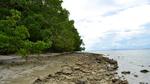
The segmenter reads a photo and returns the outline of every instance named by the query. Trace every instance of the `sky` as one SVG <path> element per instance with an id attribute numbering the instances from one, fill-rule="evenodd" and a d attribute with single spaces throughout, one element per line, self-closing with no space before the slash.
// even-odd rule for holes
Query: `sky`
<path id="1" fill-rule="evenodd" d="M 150 0 L 62 0 L 64 1 L 62 5 L 65 8 L 70 12 L 70 19 L 73 19 L 75 22 L 75 26 L 80 34 L 84 42 L 86 50 L 100 50 L 119 49 L 137 49 L 150 48 Z"/>

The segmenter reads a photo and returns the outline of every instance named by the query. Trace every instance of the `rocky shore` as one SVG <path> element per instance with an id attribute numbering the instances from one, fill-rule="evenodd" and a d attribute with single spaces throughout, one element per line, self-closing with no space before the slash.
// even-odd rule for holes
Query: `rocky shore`
<path id="1" fill-rule="evenodd" d="M 0 66 L 0 84 L 127 84 L 129 83 L 125 80 L 121 80 L 118 76 L 116 72 L 116 71 L 118 67 L 117 63 L 115 60 L 109 59 L 100 54 L 86 53 L 65 53 L 63 54 L 62 54 L 42 56 L 38 59 L 34 57 L 30 58 L 30 60 L 26 63 L 22 61 L 18 61 L 19 59 L 15 62 L 15 60 L 11 63 L 7 61 L 8 62 L 3 61 L 3 62 Z"/>

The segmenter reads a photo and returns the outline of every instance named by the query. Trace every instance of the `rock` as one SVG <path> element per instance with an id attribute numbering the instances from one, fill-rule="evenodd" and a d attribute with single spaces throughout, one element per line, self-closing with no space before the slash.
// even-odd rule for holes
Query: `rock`
<path id="1" fill-rule="evenodd" d="M 117 65 L 117 61 L 115 61 L 115 60 L 104 57 L 103 56 L 103 60 L 111 64 L 116 65 Z"/>
<path id="2" fill-rule="evenodd" d="M 37 78 L 34 82 L 33 84 L 38 84 L 43 81 L 39 78 Z"/>
<path id="3" fill-rule="evenodd" d="M 121 72 L 122 74 L 126 75 L 132 73 L 129 71 L 125 71 Z"/>
<path id="4" fill-rule="evenodd" d="M 107 70 L 110 71 L 112 71 L 117 70 L 118 66 L 116 65 L 108 64 L 107 66 Z"/>
<path id="5" fill-rule="evenodd" d="M 145 69 L 146 70 L 142 70 L 139 72 L 144 73 L 148 73 L 149 71 Z"/>
<path id="6" fill-rule="evenodd" d="M 75 70 L 80 70 L 80 67 L 76 66 L 72 68 Z"/>
<path id="7" fill-rule="evenodd" d="M 116 72 L 114 72 L 114 74 L 119 74 Z"/>
<path id="8" fill-rule="evenodd" d="M 113 69 L 116 70 L 118 69 L 118 65 L 114 65 Z"/>
<path id="9" fill-rule="evenodd" d="M 77 84 L 87 84 L 87 81 L 85 80 L 78 80 L 74 83 Z"/>
<path id="10" fill-rule="evenodd" d="M 128 81 L 126 80 L 114 79 L 112 79 L 112 83 L 115 84 L 128 84 Z"/>
<path id="11" fill-rule="evenodd" d="M 139 82 L 139 84 L 149 84 L 144 82 L 143 82 Z"/>
<path id="12" fill-rule="evenodd" d="M 65 67 L 62 69 L 62 73 L 67 74 L 71 74 L 73 72 L 71 68 L 72 67 Z"/>
<path id="13" fill-rule="evenodd" d="M 72 71 L 71 67 L 67 66 L 63 67 L 62 68 L 62 69 L 54 74 L 58 75 L 71 75 L 73 73 L 73 69 Z"/>
<path id="14" fill-rule="evenodd" d="M 96 57 L 96 59 L 95 59 L 97 63 L 102 63 L 102 57 Z"/>
<path id="15" fill-rule="evenodd" d="M 134 75 L 134 77 L 138 77 L 138 75 Z"/>
<path id="16" fill-rule="evenodd" d="M 120 79 L 112 79 L 113 84 L 114 83 L 118 81 Z"/>
<path id="17" fill-rule="evenodd" d="M 125 81 L 122 81 L 118 84 L 129 84 L 127 80 L 123 80 Z"/>

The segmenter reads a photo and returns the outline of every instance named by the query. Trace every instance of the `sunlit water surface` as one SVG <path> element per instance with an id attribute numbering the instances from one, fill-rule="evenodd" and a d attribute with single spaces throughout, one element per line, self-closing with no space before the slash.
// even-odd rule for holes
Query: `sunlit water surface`
<path id="1" fill-rule="evenodd" d="M 119 75 L 120 76 L 124 76 L 129 82 L 129 84 L 139 84 L 140 82 L 144 82 L 144 84 L 148 84 L 146 83 L 150 84 L 150 72 L 147 73 L 141 73 L 140 71 L 144 69 L 148 70 L 150 71 L 150 50 L 147 49 L 143 50 L 117 50 L 101 51 L 93 51 L 91 52 L 105 54 L 106 56 L 110 58 L 118 61 L 118 65 L 119 67 L 117 71 Z M 132 73 L 130 74 L 124 75 L 120 73 L 123 71 L 129 71 Z M 135 77 L 135 75 L 138 75 L 138 77 Z"/>

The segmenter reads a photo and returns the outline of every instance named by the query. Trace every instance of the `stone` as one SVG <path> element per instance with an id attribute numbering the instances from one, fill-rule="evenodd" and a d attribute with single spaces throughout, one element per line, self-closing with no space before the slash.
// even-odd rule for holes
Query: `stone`
<path id="1" fill-rule="evenodd" d="M 149 71 L 145 69 L 140 71 L 142 73 L 148 73 Z"/>
<path id="2" fill-rule="evenodd" d="M 73 72 L 71 68 L 69 67 L 64 67 L 61 72 L 64 74 L 68 74 L 68 75 L 72 73 Z"/>
<path id="3" fill-rule="evenodd" d="M 125 71 L 121 72 L 122 74 L 126 75 L 132 73 L 129 71 Z"/>
<path id="4" fill-rule="evenodd" d="M 139 84 L 149 84 L 144 82 L 143 82 L 139 82 Z"/>
<path id="5" fill-rule="evenodd" d="M 43 81 L 39 78 L 37 78 L 34 82 L 33 84 L 37 84 Z"/>
<path id="6" fill-rule="evenodd" d="M 126 80 L 114 79 L 112 79 L 112 83 L 115 84 L 128 84 L 128 81 Z"/>
<path id="7" fill-rule="evenodd" d="M 82 80 L 78 80 L 74 83 L 77 84 L 87 84 L 87 82 L 88 81 L 84 80 L 80 79 Z"/>
<path id="8" fill-rule="evenodd" d="M 72 68 L 75 70 L 80 70 L 80 67 L 76 66 Z"/>
<path id="9" fill-rule="evenodd" d="M 134 75 L 134 77 L 138 77 L 138 75 Z"/>

